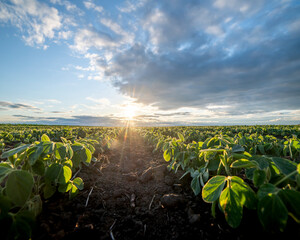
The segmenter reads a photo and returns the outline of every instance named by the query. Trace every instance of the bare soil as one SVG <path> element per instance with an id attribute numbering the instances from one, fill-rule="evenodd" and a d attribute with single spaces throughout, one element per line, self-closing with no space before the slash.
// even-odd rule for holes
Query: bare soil
<path id="1" fill-rule="evenodd" d="M 179 179 L 183 172 L 174 173 L 167 170 L 167 164 L 162 157 L 162 152 L 153 153 L 153 148 L 134 132 L 129 131 L 127 136 L 123 136 L 116 140 L 108 153 L 99 155 L 100 161 L 93 166 L 83 168 L 78 175 L 85 181 L 85 187 L 74 200 L 69 200 L 67 195 L 57 194 L 49 200 L 44 202 L 43 211 L 37 220 L 37 226 L 32 239 L 132 239 L 246 239 L 259 239 L 264 238 L 283 239 L 291 235 L 296 239 L 300 239 L 300 227 L 289 219 L 288 227 L 284 233 L 269 233 L 264 232 L 258 220 L 256 212 L 245 209 L 243 220 L 239 228 L 233 229 L 227 224 L 222 213 L 218 209 L 216 220 L 210 215 L 210 205 L 202 201 L 201 196 L 195 196 L 189 187 L 190 181 L 189 175 L 180 180 Z"/>

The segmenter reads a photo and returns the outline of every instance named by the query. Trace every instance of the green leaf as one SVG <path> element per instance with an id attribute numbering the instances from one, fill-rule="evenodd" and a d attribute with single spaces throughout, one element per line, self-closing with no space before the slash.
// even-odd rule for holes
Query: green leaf
<path id="1" fill-rule="evenodd" d="M 242 205 L 240 202 L 239 197 L 228 185 L 222 192 L 219 200 L 220 206 L 224 212 L 225 218 L 227 222 L 231 227 L 235 228 L 239 226 L 242 218 L 243 210 Z"/>
<path id="2" fill-rule="evenodd" d="M 199 180 L 199 175 L 195 177 L 194 177 L 191 182 L 191 187 L 193 191 L 196 196 L 201 192 L 201 188 Z"/>
<path id="3" fill-rule="evenodd" d="M 79 177 L 78 177 L 73 180 L 73 184 L 80 190 L 83 190 L 84 186 L 83 180 Z"/>
<path id="4" fill-rule="evenodd" d="M 45 161 L 39 160 L 38 159 L 32 167 L 33 172 L 41 176 L 44 176 L 45 171 L 45 167 L 44 162 Z"/>
<path id="5" fill-rule="evenodd" d="M 9 173 L 10 173 L 15 170 L 10 167 L 4 166 L 0 166 L 0 183 L 2 183 L 3 179 L 7 177 Z"/>
<path id="6" fill-rule="evenodd" d="M 249 180 L 253 180 L 253 176 L 255 169 L 256 168 L 248 168 L 244 170 L 246 171 L 245 172 L 246 176 Z"/>
<path id="7" fill-rule="evenodd" d="M 18 147 L 5 152 L 2 154 L 1 158 L 7 158 L 14 155 L 18 153 L 20 153 L 26 150 L 30 145 L 31 144 L 25 144 L 27 145 L 23 145 Z"/>
<path id="8" fill-rule="evenodd" d="M 166 151 L 165 149 L 163 156 L 165 160 L 166 162 L 167 160 L 167 162 L 171 160 L 171 156 L 168 148 Z"/>
<path id="9" fill-rule="evenodd" d="M 211 203 L 218 199 L 224 187 L 226 179 L 226 178 L 227 177 L 218 175 L 213 177 L 205 184 L 205 185 L 202 190 L 202 197 L 205 202 L 207 202 Z"/>
<path id="10" fill-rule="evenodd" d="M 34 165 L 37 160 L 38 160 L 42 153 L 44 149 L 44 147 L 43 146 L 39 144 L 40 145 L 35 146 L 27 151 L 30 151 L 29 158 L 28 156 L 29 163 L 31 166 Z"/>
<path id="11" fill-rule="evenodd" d="M 233 153 L 232 155 L 234 160 L 243 159 L 249 159 L 252 155 L 249 153 L 245 151 L 241 153 Z"/>
<path id="12" fill-rule="evenodd" d="M 234 168 L 246 168 L 257 167 L 257 166 L 256 162 L 248 160 L 249 159 L 240 159 L 235 161 L 231 164 L 231 166 L 229 167 Z"/>
<path id="13" fill-rule="evenodd" d="M 74 152 L 72 159 L 71 159 L 73 163 L 74 168 L 78 168 L 80 164 L 81 160 L 80 153 L 80 151 L 76 152 Z"/>
<path id="14" fill-rule="evenodd" d="M 267 177 L 266 172 L 266 171 L 258 169 L 256 169 L 253 174 L 253 182 L 256 187 L 258 187 L 265 183 Z"/>
<path id="15" fill-rule="evenodd" d="M 89 149 L 91 153 L 94 153 L 95 151 L 95 149 L 92 144 L 87 144 L 87 148 Z"/>
<path id="16" fill-rule="evenodd" d="M 70 144 L 68 143 L 65 145 L 67 146 L 67 150 L 69 155 L 69 158 L 72 159 L 74 152 Z"/>
<path id="17" fill-rule="evenodd" d="M 60 137 L 61 141 L 66 144 L 67 142 L 68 144 L 68 140 L 65 138 L 64 137 Z"/>
<path id="18" fill-rule="evenodd" d="M 290 174 L 290 173 L 295 171 L 297 168 L 297 164 L 289 160 L 277 157 L 273 157 L 272 160 L 279 169 L 281 173 L 285 174 L 286 175 Z M 294 175 L 290 177 L 294 180 L 295 179 L 295 175 Z"/>
<path id="19" fill-rule="evenodd" d="M 300 173 L 300 162 L 297 166 L 297 171 L 299 175 Z"/>
<path id="20" fill-rule="evenodd" d="M 81 150 L 85 147 L 80 143 L 76 142 L 73 144 L 71 145 L 73 146 L 71 146 L 74 152 L 76 152 Z"/>
<path id="21" fill-rule="evenodd" d="M 264 145 L 259 145 L 257 146 L 259 150 L 261 153 L 262 154 L 266 154 L 264 149 Z"/>
<path id="22" fill-rule="evenodd" d="M 53 142 L 42 142 L 43 148 L 43 155 L 45 155 L 53 153 L 55 147 L 55 143 Z"/>
<path id="23" fill-rule="evenodd" d="M 83 155 L 84 155 L 84 159 L 83 157 L 82 162 L 89 164 L 90 164 L 92 157 L 91 151 L 87 148 L 85 148 L 85 151 Z"/>
<path id="24" fill-rule="evenodd" d="M 49 142 L 50 140 L 50 138 L 45 134 L 44 133 L 41 137 L 41 141 L 44 142 Z"/>
<path id="25" fill-rule="evenodd" d="M 214 171 L 218 169 L 220 163 L 220 159 L 216 156 L 215 158 L 209 159 L 208 163 L 207 168 L 209 171 Z"/>
<path id="26" fill-rule="evenodd" d="M 236 176 L 234 176 L 229 178 L 231 189 L 235 192 L 238 197 L 239 198 L 235 201 L 240 201 L 240 203 L 243 207 L 245 205 L 247 208 L 252 209 L 256 209 L 257 205 L 257 201 L 256 196 L 254 192 L 244 181 L 244 180 Z"/>
<path id="27" fill-rule="evenodd" d="M 261 185 L 257 193 L 257 196 L 259 200 L 260 200 L 266 196 L 270 194 L 276 194 L 280 189 L 273 185 L 273 184 L 268 183 L 266 184 Z"/>
<path id="28" fill-rule="evenodd" d="M 72 199 L 79 193 L 78 187 L 77 189 L 76 185 L 72 185 L 72 187 L 70 191 L 69 192 L 69 198 Z"/>
<path id="29" fill-rule="evenodd" d="M 9 162 L 0 162 L 0 167 L 9 168 L 13 168 L 13 165 Z"/>
<path id="30" fill-rule="evenodd" d="M 288 217 L 288 211 L 284 204 L 277 194 L 268 194 L 259 201 L 258 206 L 258 216 L 261 223 L 265 229 L 270 231 L 276 229 L 280 229 L 278 230 L 283 231 L 286 225 Z"/>
<path id="31" fill-rule="evenodd" d="M 1 195 L 0 196 L 0 221 L 7 216 L 8 213 L 12 206 L 12 204 L 9 198 L 5 196 Z"/>
<path id="32" fill-rule="evenodd" d="M 59 142 L 58 142 L 56 143 L 55 144 L 55 155 L 57 159 L 63 159 L 65 158 L 67 153 L 67 149 L 65 145 L 63 143 Z"/>
<path id="33" fill-rule="evenodd" d="M 26 171 L 20 170 L 15 170 L 9 174 L 6 184 L 6 191 L 7 195 L 12 201 L 15 205 L 22 207 L 26 202 L 29 198 L 32 192 L 34 181 L 34 180 L 31 174 Z"/>
<path id="34" fill-rule="evenodd" d="M 63 166 L 59 174 L 58 179 L 58 183 L 62 184 L 66 184 L 71 178 L 72 177 L 72 173 L 71 169 L 67 166 Z"/>
<path id="35" fill-rule="evenodd" d="M 263 170 L 269 167 L 269 159 L 265 157 L 259 156 L 253 156 L 248 160 L 255 161 L 258 165 L 258 167 L 262 170 Z"/>
<path id="36" fill-rule="evenodd" d="M 245 151 L 244 147 L 243 147 L 239 145 L 234 145 L 232 148 L 232 152 L 235 153 L 240 152 L 244 152 Z"/>
<path id="37" fill-rule="evenodd" d="M 183 142 L 185 141 L 184 136 L 180 133 L 178 132 L 177 134 L 180 140 Z"/>
<path id="38" fill-rule="evenodd" d="M 46 170 L 45 174 L 45 178 L 46 182 L 50 183 L 51 182 L 56 183 L 58 179 L 60 173 L 63 167 L 63 165 L 56 163 L 54 163 L 50 165 Z"/>
<path id="39" fill-rule="evenodd" d="M 88 164 L 90 163 L 92 158 L 92 154 L 91 154 L 90 150 L 84 147 L 85 148 L 79 149 L 81 150 L 74 151 L 74 154 L 72 160 L 74 166 L 76 169 L 79 165 L 81 161 L 82 162 Z"/>
<path id="40" fill-rule="evenodd" d="M 296 177 L 296 182 L 299 189 L 300 187 L 300 177 L 299 173 Z"/>
<path id="41" fill-rule="evenodd" d="M 33 213 L 29 211 L 25 210 L 19 212 L 15 215 L 11 230 L 14 234 L 13 240 L 14 239 L 30 239 L 32 233 L 32 229 L 34 228 L 35 217 Z"/>
<path id="42" fill-rule="evenodd" d="M 47 183 L 47 181 L 43 189 L 44 191 L 44 198 L 47 199 L 51 197 L 56 191 L 56 187 L 54 186 L 50 183 Z"/>
<path id="43" fill-rule="evenodd" d="M 40 195 L 35 195 L 34 197 L 30 199 L 27 203 L 28 210 L 33 213 L 34 213 L 35 216 L 37 216 L 41 213 L 42 209 L 42 201 Z"/>
<path id="44" fill-rule="evenodd" d="M 65 160 L 67 161 L 63 161 L 62 163 L 64 166 L 68 166 L 69 168 L 73 168 L 73 162 L 70 160 Z"/>
<path id="45" fill-rule="evenodd" d="M 281 199 L 284 203 L 292 217 L 298 222 L 300 221 L 300 192 L 293 190 L 287 189 L 283 189 L 278 193 Z"/>
<path id="46" fill-rule="evenodd" d="M 62 193 L 68 192 L 72 187 L 73 186 L 71 181 L 67 182 L 69 183 L 64 184 L 60 184 L 58 188 L 58 191 Z"/>

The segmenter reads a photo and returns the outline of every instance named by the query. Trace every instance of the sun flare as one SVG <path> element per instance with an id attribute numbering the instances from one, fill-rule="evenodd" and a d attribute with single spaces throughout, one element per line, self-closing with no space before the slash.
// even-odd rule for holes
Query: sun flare
<path id="1" fill-rule="evenodd" d="M 132 120 L 134 119 L 136 115 L 137 107 L 132 105 L 127 105 L 126 107 L 125 105 L 124 112 L 124 116 L 126 119 L 127 120 Z"/>

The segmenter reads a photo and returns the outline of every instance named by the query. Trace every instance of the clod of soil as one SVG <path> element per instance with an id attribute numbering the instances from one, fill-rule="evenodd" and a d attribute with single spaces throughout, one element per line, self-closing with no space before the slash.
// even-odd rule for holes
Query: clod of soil
<path id="1" fill-rule="evenodd" d="M 178 194 L 174 194 L 173 193 L 169 194 L 165 194 L 161 199 L 162 206 L 168 208 L 173 208 L 181 206 L 185 203 L 185 200 L 183 196 Z"/>
<path id="2" fill-rule="evenodd" d="M 153 170 L 151 167 L 149 168 L 144 171 L 143 172 L 139 179 L 139 181 L 143 183 L 147 182 L 152 179 L 153 175 Z"/>

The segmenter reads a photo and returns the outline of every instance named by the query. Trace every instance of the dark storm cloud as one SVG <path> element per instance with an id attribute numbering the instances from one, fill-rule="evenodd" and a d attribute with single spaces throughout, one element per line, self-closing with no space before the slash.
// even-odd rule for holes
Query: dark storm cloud
<path id="1" fill-rule="evenodd" d="M 152 7 L 139 16 L 150 45 L 144 42 L 137 43 L 126 51 L 117 54 L 106 71 L 106 75 L 114 79 L 114 85 L 123 93 L 130 96 L 134 92 L 138 101 L 148 104 L 154 104 L 164 110 L 175 109 L 181 107 L 193 107 L 204 109 L 210 105 L 226 105 L 231 106 L 223 111 L 230 115 L 252 114 L 264 111 L 273 111 L 287 109 L 300 109 L 300 5 L 293 2 L 289 3 L 255 1 L 246 3 L 239 1 L 223 1 L 219 0 L 212 3 L 208 1 L 203 2 L 193 1 L 189 3 L 178 1 L 170 3 L 163 1 L 159 4 L 149 3 Z"/>
<path id="2" fill-rule="evenodd" d="M 0 105 L 2 110 L 13 109 L 21 109 L 36 110 L 40 110 L 40 109 L 33 106 L 27 105 L 28 104 L 13 103 L 4 101 L 0 101 Z"/>

